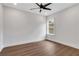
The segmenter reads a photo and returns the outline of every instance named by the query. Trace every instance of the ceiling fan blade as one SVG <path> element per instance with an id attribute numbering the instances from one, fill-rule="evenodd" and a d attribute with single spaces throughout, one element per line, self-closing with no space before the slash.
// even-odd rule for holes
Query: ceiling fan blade
<path id="1" fill-rule="evenodd" d="M 33 10 L 38 9 L 40 8 L 32 8 L 29 10 Z"/>
<path id="2" fill-rule="evenodd" d="M 45 7 L 49 5 L 53 3 L 48 3 L 43 6 Z"/>
<path id="3" fill-rule="evenodd" d="M 42 8 L 46 10 L 52 10 L 49 8 Z"/>
<path id="4" fill-rule="evenodd" d="M 37 2 L 36 5 L 38 5 L 40 8 L 40 6 Z"/>

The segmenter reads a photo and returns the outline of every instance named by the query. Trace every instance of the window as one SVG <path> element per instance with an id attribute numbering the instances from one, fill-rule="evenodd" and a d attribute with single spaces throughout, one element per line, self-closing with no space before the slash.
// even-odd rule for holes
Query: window
<path id="1" fill-rule="evenodd" d="M 47 34 L 53 35 L 54 33 L 55 35 L 55 26 L 54 17 L 53 19 L 47 20 Z"/>

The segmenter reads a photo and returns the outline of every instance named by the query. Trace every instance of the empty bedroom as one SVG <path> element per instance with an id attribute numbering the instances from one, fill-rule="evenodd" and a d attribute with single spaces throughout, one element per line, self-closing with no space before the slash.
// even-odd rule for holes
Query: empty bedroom
<path id="1" fill-rule="evenodd" d="M 0 56 L 79 56 L 79 3 L 0 3 Z"/>

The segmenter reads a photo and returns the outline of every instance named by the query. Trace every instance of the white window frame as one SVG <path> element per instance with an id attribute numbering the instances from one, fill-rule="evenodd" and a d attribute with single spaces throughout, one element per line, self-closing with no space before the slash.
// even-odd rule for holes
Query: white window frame
<path id="1" fill-rule="evenodd" d="M 55 35 L 55 21 L 54 16 L 52 19 L 48 19 L 47 22 L 47 34 L 50 35 Z M 49 33 L 49 21 L 52 21 L 54 24 L 54 33 L 53 34 Z"/>

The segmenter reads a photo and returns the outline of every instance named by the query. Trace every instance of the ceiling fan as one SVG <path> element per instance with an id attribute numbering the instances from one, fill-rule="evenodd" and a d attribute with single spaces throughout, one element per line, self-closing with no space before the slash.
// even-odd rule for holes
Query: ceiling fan
<path id="1" fill-rule="evenodd" d="M 32 8 L 29 10 L 34 10 L 39 9 L 40 14 L 42 11 L 43 10 L 53 10 L 51 9 L 46 7 L 48 6 L 53 3 L 41 4 L 43 3 L 38 4 L 40 3 L 34 3 L 39 7 L 37 8 Z"/>

